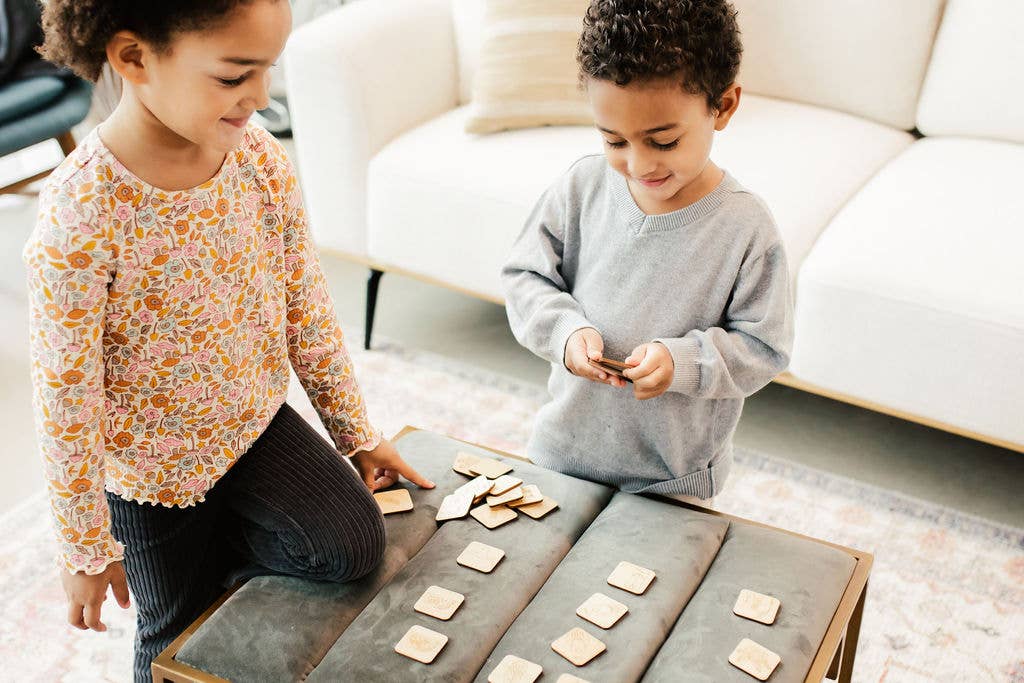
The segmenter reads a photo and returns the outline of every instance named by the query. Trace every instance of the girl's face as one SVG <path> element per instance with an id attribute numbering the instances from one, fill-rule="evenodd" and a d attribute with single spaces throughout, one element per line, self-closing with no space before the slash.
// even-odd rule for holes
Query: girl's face
<path id="1" fill-rule="evenodd" d="M 269 70 L 282 51 L 291 28 L 290 3 L 284 0 L 256 0 L 240 5 L 221 22 L 204 30 L 181 33 L 173 37 L 169 49 L 158 53 L 141 46 L 144 76 L 132 83 L 139 100 L 154 117 L 176 135 L 202 148 L 226 153 L 239 144 L 246 124 L 252 113 L 268 106 Z"/>
<path id="2" fill-rule="evenodd" d="M 604 139 L 606 156 L 610 165 L 625 177 L 631 192 L 641 209 L 648 213 L 665 213 L 690 204 L 711 189 L 703 187 L 701 175 L 708 166 L 714 131 L 724 129 L 738 105 L 740 89 L 738 85 L 731 86 L 723 97 L 722 111 L 709 110 L 705 96 L 687 93 L 676 80 L 663 80 L 619 86 L 610 81 L 590 79 L 587 86 L 596 124 Z"/>

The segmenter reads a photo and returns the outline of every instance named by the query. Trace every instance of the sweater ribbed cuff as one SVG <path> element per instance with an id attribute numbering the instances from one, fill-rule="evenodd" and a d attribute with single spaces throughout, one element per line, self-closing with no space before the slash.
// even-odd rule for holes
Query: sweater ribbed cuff
<path id="1" fill-rule="evenodd" d="M 565 348 L 569 338 L 576 330 L 595 327 L 585 317 L 575 312 L 562 313 L 556 320 L 552 329 L 550 353 L 552 362 L 557 362 L 565 366 Z"/>
<path id="2" fill-rule="evenodd" d="M 700 348 L 699 342 L 694 339 L 684 337 L 682 338 L 655 339 L 654 342 L 660 343 L 667 347 L 673 359 L 674 367 L 673 378 L 668 390 L 688 395 L 696 394 L 700 386 L 700 379 L 701 375 L 699 362 Z"/>

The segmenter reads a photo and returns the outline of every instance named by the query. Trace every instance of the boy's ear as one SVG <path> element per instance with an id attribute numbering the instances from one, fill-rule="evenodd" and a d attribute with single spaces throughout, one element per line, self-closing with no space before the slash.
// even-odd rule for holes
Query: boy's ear
<path id="1" fill-rule="evenodd" d="M 739 83 L 734 83 L 725 90 L 722 96 L 722 106 L 716 114 L 715 130 L 720 131 L 725 129 L 730 119 L 737 109 L 739 104 L 741 93 L 741 87 Z"/>
<path id="2" fill-rule="evenodd" d="M 150 46 L 133 33 L 128 31 L 118 31 L 108 42 L 106 48 L 107 60 L 113 69 L 126 81 L 136 84 L 144 83 L 149 79 L 146 67 L 148 59 L 152 53 Z"/>

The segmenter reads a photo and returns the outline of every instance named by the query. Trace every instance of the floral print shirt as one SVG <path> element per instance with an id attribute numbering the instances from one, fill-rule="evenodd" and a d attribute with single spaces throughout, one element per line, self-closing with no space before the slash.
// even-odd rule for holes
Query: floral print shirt
<path id="1" fill-rule="evenodd" d="M 297 179 L 281 145 L 263 129 L 251 123 L 214 178 L 188 191 L 162 191 L 142 182 L 117 161 L 94 130 L 51 176 L 41 194 L 38 222 L 23 254 L 28 271 L 35 420 L 65 569 L 95 574 L 123 556 L 123 548 L 112 536 L 104 489 L 126 499 L 168 506 L 188 506 L 203 501 L 204 495 L 261 434 L 285 399 L 291 365 L 340 451 L 346 454 L 375 447 L 381 436 L 369 423 L 319 262 L 309 237 Z"/>

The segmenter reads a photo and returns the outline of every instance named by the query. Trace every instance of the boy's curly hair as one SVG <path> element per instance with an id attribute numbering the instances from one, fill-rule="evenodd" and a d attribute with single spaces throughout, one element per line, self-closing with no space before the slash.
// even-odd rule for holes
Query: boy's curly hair
<path id="1" fill-rule="evenodd" d="M 159 50 L 167 49 L 176 33 L 204 29 L 216 24 L 236 7 L 252 0 L 161 0 L 154 2 L 143 0 L 48 0 L 43 7 L 42 24 L 45 42 L 37 50 L 50 62 L 68 67 L 84 78 L 95 81 L 99 76 L 106 59 L 106 46 L 115 33 L 122 30 L 131 31 Z"/>
<path id="2" fill-rule="evenodd" d="M 577 59 L 583 84 L 590 78 L 611 81 L 620 86 L 664 78 L 679 78 L 686 91 L 706 97 L 709 108 L 719 110 L 725 89 L 734 82 L 739 68 L 742 51 L 736 11 L 727 0 L 592 0 L 584 18 L 584 27 L 578 44 Z"/>

